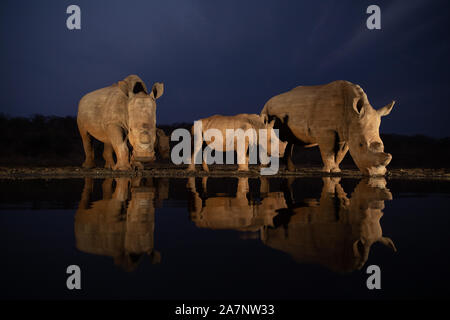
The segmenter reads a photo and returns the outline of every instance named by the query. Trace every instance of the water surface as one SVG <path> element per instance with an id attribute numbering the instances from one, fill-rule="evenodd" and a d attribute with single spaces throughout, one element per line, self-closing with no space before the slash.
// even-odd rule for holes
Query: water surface
<path id="1" fill-rule="evenodd" d="M 316 178 L 305 179 L 201 178 L 170 179 L 162 178 L 123 178 L 96 180 L 87 178 L 60 180 L 0 180 L 0 244 L 3 255 L 0 270 L 3 276 L 1 298 L 62 298 L 66 299 L 95 298 L 197 299 L 333 299 L 448 298 L 449 276 L 450 183 L 408 180 Z M 69 291 L 66 287 L 66 267 L 73 264 L 80 266 L 82 273 L 82 291 Z M 378 265 L 381 270 L 381 290 L 368 290 L 366 285 L 368 265 Z"/>

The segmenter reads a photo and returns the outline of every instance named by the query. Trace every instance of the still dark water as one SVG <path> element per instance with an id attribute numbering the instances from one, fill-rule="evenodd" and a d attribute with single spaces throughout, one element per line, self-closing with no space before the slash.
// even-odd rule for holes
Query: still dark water
<path id="1" fill-rule="evenodd" d="M 448 298 L 450 283 L 449 239 L 450 229 L 450 182 L 326 178 L 296 179 L 203 178 L 179 179 L 149 178 L 138 179 L 118 178 L 104 180 L 82 179 L 58 180 L 0 180 L 0 200 L 1 298 L 43 298 L 86 299 L 90 298 L 201 299 L 337 299 Z M 70 291 L 66 287 L 66 267 L 77 264 L 81 269 L 82 289 Z M 381 270 L 381 290 L 367 290 L 367 268 L 377 264 Z"/>

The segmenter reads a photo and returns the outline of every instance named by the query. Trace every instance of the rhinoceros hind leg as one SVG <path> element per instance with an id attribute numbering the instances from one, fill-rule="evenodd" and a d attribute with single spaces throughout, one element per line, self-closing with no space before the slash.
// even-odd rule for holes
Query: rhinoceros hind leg
<path id="1" fill-rule="evenodd" d="M 114 166 L 115 165 L 113 157 L 113 149 L 111 144 L 109 143 L 104 143 L 104 146 L 103 157 L 105 161 L 105 168 L 110 169 L 112 169 Z"/>
<path id="2" fill-rule="evenodd" d="M 245 146 L 246 147 L 241 150 L 238 149 L 236 153 L 237 153 L 238 171 L 249 171 L 249 165 L 248 167 L 249 162 L 248 147 L 248 141 L 246 141 Z"/>
<path id="3" fill-rule="evenodd" d="M 85 130 L 79 127 L 80 134 L 82 139 L 83 146 L 85 153 L 86 158 L 82 165 L 83 168 L 91 168 L 95 167 L 94 155 L 94 151 L 92 143 L 90 134 Z"/>

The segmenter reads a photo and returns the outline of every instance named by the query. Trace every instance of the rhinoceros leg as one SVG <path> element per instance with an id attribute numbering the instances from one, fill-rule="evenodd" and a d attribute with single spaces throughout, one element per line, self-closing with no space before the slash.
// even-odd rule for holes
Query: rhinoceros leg
<path id="1" fill-rule="evenodd" d="M 203 177 L 202 179 L 202 183 L 203 193 L 206 194 L 207 194 L 207 185 L 208 177 Z"/>
<path id="2" fill-rule="evenodd" d="M 195 160 L 198 156 L 199 153 L 202 152 L 203 138 L 203 136 L 199 134 L 193 134 L 193 138 L 195 139 L 193 144 L 194 148 L 193 152 L 192 153 L 191 162 L 187 170 L 190 171 L 195 171 L 195 164 L 196 166 Z"/>
<path id="3" fill-rule="evenodd" d="M 329 131 L 331 132 L 326 132 L 322 134 L 318 140 L 318 143 L 322 159 L 324 165 L 322 169 L 323 172 L 340 172 L 337 162 L 336 164 L 336 135 L 334 131 Z"/>
<path id="4" fill-rule="evenodd" d="M 91 168 L 95 167 L 94 155 L 94 151 L 91 139 L 92 139 L 89 133 L 84 129 L 80 127 L 79 128 L 80 134 L 82 139 L 83 147 L 85 152 L 85 156 L 86 158 L 82 165 L 83 168 Z"/>
<path id="5" fill-rule="evenodd" d="M 103 200 L 108 200 L 112 198 L 113 190 L 113 180 L 112 178 L 108 178 L 107 180 L 106 178 L 102 184 L 102 190 Z"/>
<path id="6" fill-rule="evenodd" d="M 103 157 L 105 161 L 105 168 L 112 169 L 114 166 L 113 153 L 113 149 L 111 144 L 109 143 L 104 143 L 104 146 Z"/>
<path id="7" fill-rule="evenodd" d="M 339 148 L 337 152 L 336 151 L 335 160 L 336 166 L 333 172 L 340 172 L 339 166 L 342 161 L 349 150 L 348 145 L 346 142 L 343 142 L 339 143 Z"/>
<path id="8" fill-rule="evenodd" d="M 249 146 L 248 145 L 248 141 L 245 141 L 245 147 L 243 148 L 237 148 L 237 152 L 236 150 L 237 155 L 238 167 L 238 171 L 249 171 L 249 167 L 248 166 L 249 162 L 248 151 Z"/>
<path id="9" fill-rule="evenodd" d="M 209 170 L 208 166 L 206 162 L 206 159 L 203 159 L 202 163 L 202 167 L 205 172 L 209 172 Z"/>
<path id="10" fill-rule="evenodd" d="M 288 146 L 286 147 L 285 154 L 284 158 L 286 166 L 288 171 L 295 171 L 296 169 L 296 167 L 292 160 L 292 156 L 294 145 L 293 143 L 288 143 Z"/>
<path id="11" fill-rule="evenodd" d="M 79 205 L 79 209 L 81 210 L 85 210 L 89 208 L 89 203 L 90 197 L 93 191 L 93 189 L 94 183 L 92 178 L 85 178 L 84 188 L 83 189 L 80 202 Z"/>
<path id="12" fill-rule="evenodd" d="M 189 177 L 191 178 L 188 178 L 187 188 L 191 191 L 191 206 L 190 217 L 194 219 L 194 220 L 198 218 L 201 212 L 203 205 L 202 200 L 198 192 L 197 191 L 195 183 L 195 178 L 193 177 Z"/>
<path id="13" fill-rule="evenodd" d="M 110 125 L 106 128 L 106 132 L 117 158 L 117 162 L 113 168 L 113 170 L 120 170 L 124 171 L 131 170 L 131 166 L 129 160 L 129 152 L 127 144 L 127 140 L 124 138 L 122 128 L 116 125 Z"/>

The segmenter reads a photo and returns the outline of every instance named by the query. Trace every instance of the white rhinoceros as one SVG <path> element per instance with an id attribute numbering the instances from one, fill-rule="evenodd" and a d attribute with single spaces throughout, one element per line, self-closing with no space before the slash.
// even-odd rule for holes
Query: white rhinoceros
<path id="1" fill-rule="evenodd" d="M 131 164 L 141 166 L 141 162 L 151 161 L 155 159 L 156 121 L 156 101 L 163 93 L 163 83 L 154 84 L 149 94 L 144 82 L 137 75 L 129 75 L 123 80 L 110 86 L 86 94 L 79 102 L 77 121 L 86 157 L 83 167 L 90 168 L 95 166 L 91 136 L 104 143 L 104 149 L 103 156 L 106 162 L 105 167 L 115 170 L 131 170 L 127 140 L 133 148 Z M 113 149 L 118 162 L 114 165 L 113 154 Z"/>
<path id="2" fill-rule="evenodd" d="M 196 141 L 192 155 L 192 161 L 188 168 L 189 171 L 195 171 L 195 163 L 194 161 L 202 149 L 202 142 L 204 138 L 207 145 L 213 150 L 223 152 L 227 150 L 236 150 L 238 162 L 238 171 L 249 171 L 248 165 L 249 163 L 249 148 L 258 146 L 267 152 L 269 156 L 283 157 L 287 143 L 280 141 L 276 133 L 272 130 L 275 122 L 268 123 L 264 123 L 264 118 L 256 114 L 238 114 L 233 116 L 216 115 L 206 118 L 201 119 L 201 133 L 195 134 L 195 126 L 192 127 L 192 132 Z M 246 130 L 254 130 L 255 134 L 245 138 L 245 144 L 244 148 L 239 148 L 237 135 L 228 135 L 227 130 L 239 130 L 240 128 L 244 132 L 250 132 Z M 218 131 L 222 134 L 213 138 L 205 136 L 208 130 Z M 261 129 L 267 130 L 266 146 L 259 136 Z M 204 171 L 209 171 L 206 159 L 203 158 L 202 166 Z M 272 152 L 271 143 L 278 144 L 278 153 Z"/>
<path id="3" fill-rule="evenodd" d="M 361 172 L 368 175 L 384 175 L 392 156 L 384 151 L 384 146 L 379 134 L 379 128 L 382 116 L 389 115 L 394 105 L 395 101 L 377 110 L 372 108 L 364 91 L 358 85 L 345 81 L 335 81 L 328 84 L 313 86 L 299 86 L 285 93 L 272 97 L 265 105 L 261 113 L 267 120 L 277 119 L 275 127 L 280 129 L 280 139 L 288 142 L 286 157 L 288 170 L 295 170 L 291 157 L 293 144 L 301 144 L 307 147 L 318 145 L 324 165 L 323 172 L 340 172 L 339 165 L 348 150 Z"/>

